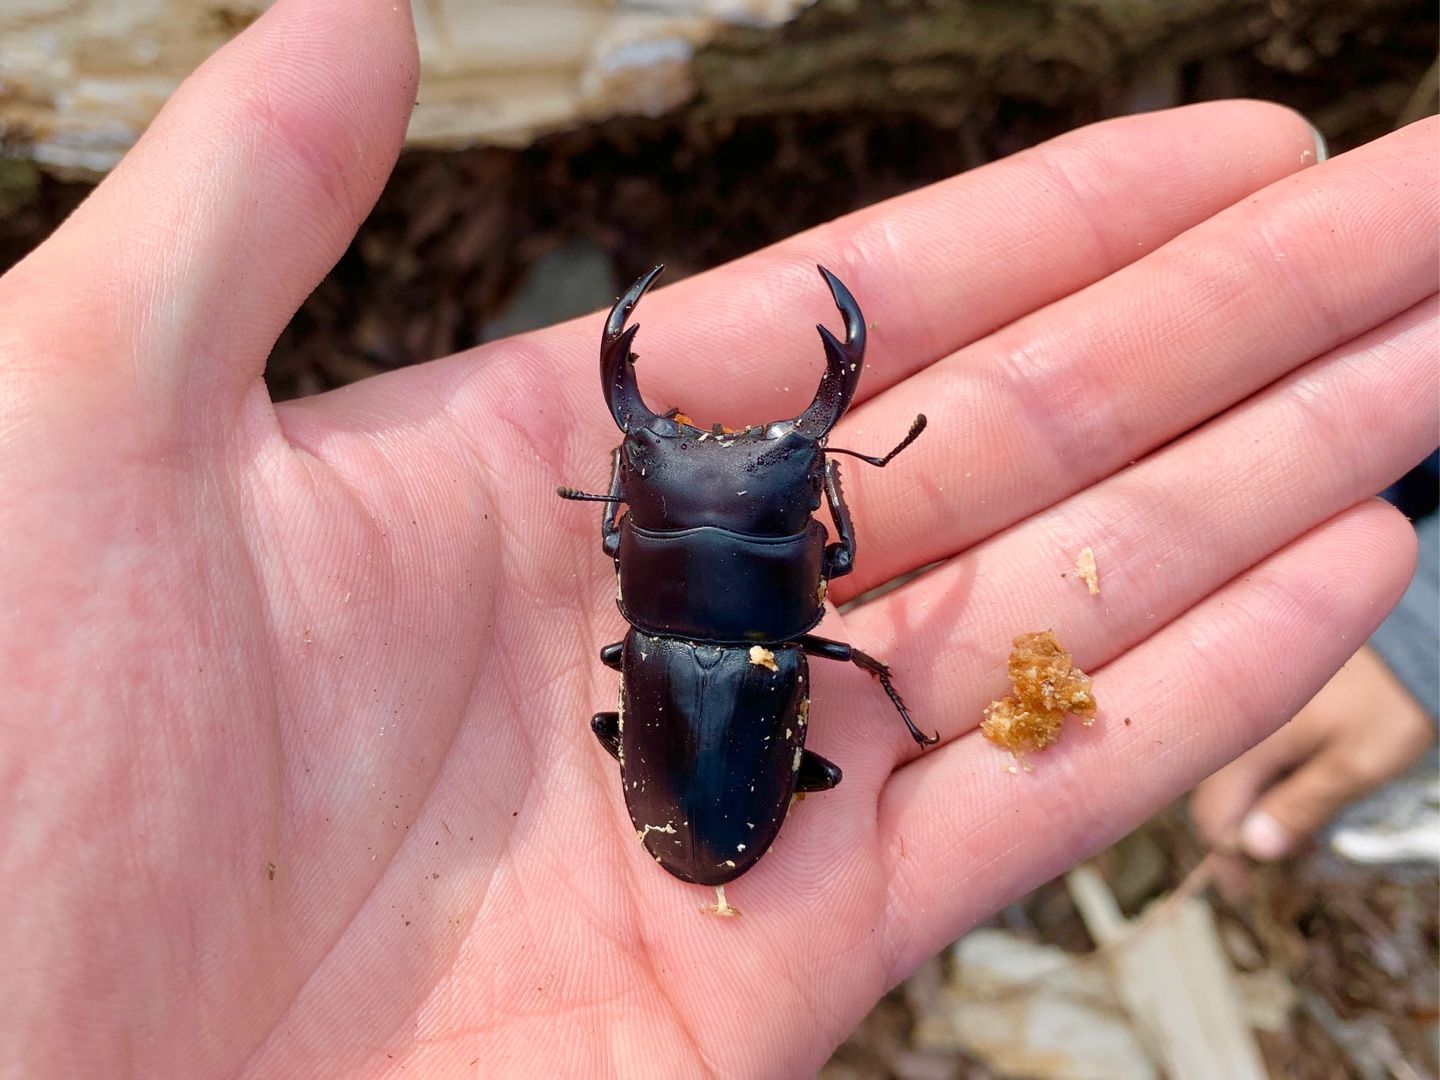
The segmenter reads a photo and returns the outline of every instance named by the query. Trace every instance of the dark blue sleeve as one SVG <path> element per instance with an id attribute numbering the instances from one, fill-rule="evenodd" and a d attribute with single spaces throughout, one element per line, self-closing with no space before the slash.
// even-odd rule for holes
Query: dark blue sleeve
<path id="1" fill-rule="evenodd" d="M 1396 609 L 1369 640 L 1372 646 L 1433 719 L 1440 715 L 1440 648 L 1440 515 L 1432 512 L 1416 524 L 1420 552 L 1415 576 Z M 1433 457 L 1415 472 L 1429 475 L 1428 487 L 1420 489 L 1422 494 L 1435 491 Z"/>

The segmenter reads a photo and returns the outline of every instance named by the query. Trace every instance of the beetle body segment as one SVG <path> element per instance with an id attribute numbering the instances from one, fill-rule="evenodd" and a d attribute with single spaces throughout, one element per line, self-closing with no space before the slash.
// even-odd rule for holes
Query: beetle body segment
<path id="1" fill-rule="evenodd" d="M 777 642 L 790 640 L 814 627 L 824 614 L 819 586 L 826 576 L 827 529 L 811 516 L 821 500 L 824 453 L 815 442 L 780 424 L 717 437 L 671 420 L 661 420 L 663 435 L 648 427 L 627 434 L 620 449 L 618 484 L 629 510 L 618 524 L 617 568 L 621 611 L 628 622 L 651 632 L 710 642 Z"/>
<path id="2" fill-rule="evenodd" d="M 619 745 L 624 793 L 631 820 L 647 851 L 676 878 L 702 885 L 725 884 L 752 866 L 774 841 L 792 796 L 804 744 L 808 672 L 805 654 L 798 645 L 779 645 L 772 650 L 775 670 L 752 661 L 747 648 L 682 641 L 631 629 L 624 642 L 622 672 L 624 703 Z"/>

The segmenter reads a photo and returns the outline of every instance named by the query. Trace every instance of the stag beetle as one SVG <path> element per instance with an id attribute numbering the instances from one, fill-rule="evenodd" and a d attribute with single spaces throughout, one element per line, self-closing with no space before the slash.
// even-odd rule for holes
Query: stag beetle
<path id="1" fill-rule="evenodd" d="M 632 345 L 639 327 L 625 325 L 632 310 L 664 268 L 657 265 L 616 302 L 605 325 L 601 347 L 601 376 L 607 404 L 625 438 L 613 453 L 609 493 L 597 496 L 562 487 L 557 493 L 567 499 L 603 501 L 602 548 L 617 565 L 617 605 L 631 628 L 624 640 L 601 649 L 600 660 L 622 674 L 619 711 L 595 714 L 591 729 L 619 764 L 627 808 L 643 845 L 665 870 L 684 881 L 721 887 L 753 866 L 775 839 L 794 793 L 829 790 L 841 781 L 841 769 L 805 747 L 809 702 L 807 655 L 852 662 L 878 679 L 915 740 L 923 746 L 935 742 L 916 727 L 892 684 L 888 666 L 850 645 L 808 633 L 823 618 L 827 581 L 852 571 L 856 540 L 833 454 L 847 454 L 882 467 L 918 437 L 927 422 L 919 415 L 903 441 L 882 458 L 826 447 L 826 437 L 848 408 L 860 378 L 866 339 L 865 321 L 851 292 L 823 266 L 819 269 L 845 322 L 845 342 L 820 325 L 827 366 L 812 403 L 797 417 L 737 431 L 699 429 L 677 410 L 661 415 L 648 409 L 637 388 Z M 823 492 L 840 538 L 827 544 L 827 528 L 813 517 Z"/>

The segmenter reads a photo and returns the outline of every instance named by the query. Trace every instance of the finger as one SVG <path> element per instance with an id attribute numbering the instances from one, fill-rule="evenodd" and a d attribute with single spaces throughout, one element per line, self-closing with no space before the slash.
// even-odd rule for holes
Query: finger
<path id="1" fill-rule="evenodd" d="M 255 385 L 271 345 L 298 305 L 336 260 L 375 200 L 398 151 L 415 93 L 417 63 L 408 5 L 379 0 L 282 0 L 197 70 L 177 91 L 135 147 L 55 235 L 4 279 L 0 301 L 8 319 L 17 319 L 43 337 L 55 363 L 87 366 L 87 374 L 140 388 L 147 397 L 176 402 L 183 391 Z"/>
<path id="2" fill-rule="evenodd" d="M 1326 823 L 1347 804 L 1367 791 L 1379 778 L 1367 777 L 1348 760 L 1349 747 L 1332 745 L 1275 786 L 1245 819 L 1239 830 L 1240 845 L 1246 853 L 1263 862 L 1283 858 L 1302 840 Z"/>
<path id="3" fill-rule="evenodd" d="M 1093 729 L 1074 728 L 1036 760 L 1033 775 L 1006 773 L 1005 755 L 975 733 L 898 771 L 885 788 L 878 808 L 882 843 L 892 862 L 891 900 L 881 939 L 895 941 L 891 975 L 895 979 L 984 915 L 1123 835 L 1218 766 L 1270 734 L 1324 683 L 1397 601 L 1414 566 L 1415 533 L 1397 512 L 1375 499 L 1347 511 L 1238 578 L 1150 639 L 1096 673 L 1094 686 L 1101 713 Z"/>
<path id="4" fill-rule="evenodd" d="M 943 558 L 1118 469 L 1328 349 L 1349 340 L 1434 293 L 1440 249 L 1440 213 L 1435 188 L 1439 122 L 1425 122 L 1291 177 L 1217 215 L 1142 260 L 931 367 L 847 417 L 831 439 L 832 446 L 867 448 L 893 442 L 919 411 L 931 417 L 927 433 L 886 471 L 849 467 L 845 479 L 857 526 L 857 570 L 832 590 L 838 603 L 910 569 Z"/>
<path id="5" fill-rule="evenodd" d="M 1286 857 L 1298 843 L 1324 826 L 1345 806 L 1406 771 L 1428 748 L 1435 738 L 1433 721 L 1378 659 L 1365 656 L 1363 651 L 1336 676 L 1336 682 L 1352 674 L 1351 669 L 1373 663 L 1382 666 L 1381 677 L 1394 684 L 1357 708 L 1338 729 L 1327 724 L 1321 728 L 1330 737 L 1320 752 L 1308 754 L 1304 766 L 1263 793 L 1239 828 L 1239 841 L 1245 852 L 1255 859 L 1267 861 Z M 1272 739 L 1301 724 L 1303 713 Z"/>
<path id="6" fill-rule="evenodd" d="M 845 631 L 856 644 L 888 661 L 917 721 L 950 739 L 971 729 L 987 702 L 1009 693 L 1004 664 L 1011 639 L 1022 631 L 1052 628 L 1084 670 L 1092 670 L 1136 645 L 1219 587 L 1308 529 L 1385 486 L 1431 450 L 1435 436 L 1432 403 L 1440 393 L 1434 356 L 1440 345 L 1440 317 L 1428 302 L 1314 362 L 1212 422 L 1121 473 L 951 560 L 941 567 L 847 614 Z M 836 760 L 864 760 L 883 772 L 916 750 L 895 732 L 884 742 L 875 736 L 873 714 L 853 709 L 828 734 L 840 741 Z M 1100 594 L 1093 597 L 1073 573 L 1076 553 L 1091 548 L 1099 573 Z"/>
<path id="7" fill-rule="evenodd" d="M 1112 272 L 1220 209 L 1316 160 L 1313 130 L 1299 115 L 1276 105 L 1235 100 L 1097 123 L 985 167 L 848 215 L 741 260 L 651 293 L 637 311 L 641 389 L 653 408 L 681 405 L 696 418 L 738 424 L 797 414 L 814 393 L 824 363 L 814 323 L 836 324 L 834 308 L 814 268 L 818 262 L 832 268 L 854 293 L 871 328 L 861 400 L 969 341 Z M 579 387 L 571 403 L 576 416 L 595 414 L 595 368 L 601 324 L 593 315 L 528 339 L 544 347 L 520 359 L 544 362 L 548 397 Z M 509 343 L 472 353 L 472 361 L 515 355 Z M 601 440 L 613 438 L 596 424 Z"/>
<path id="8" fill-rule="evenodd" d="M 1323 729 L 1291 721 L 1255 747 L 1199 784 L 1190 798 L 1189 809 L 1191 818 L 1203 838 L 1219 851 L 1232 852 L 1241 849 L 1240 826 L 1264 789 L 1275 778 L 1291 770 L 1311 757 L 1323 740 Z"/>

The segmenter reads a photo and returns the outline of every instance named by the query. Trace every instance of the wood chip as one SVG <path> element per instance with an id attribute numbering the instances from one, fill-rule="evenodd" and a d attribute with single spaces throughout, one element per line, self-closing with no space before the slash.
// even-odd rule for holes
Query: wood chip
<path id="1" fill-rule="evenodd" d="M 1064 718 L 1068 714 L 1079 715 L 1086 726 L 1093 723 L 1096 705 L 1089 676 L 1074 666 L 1072 659 L 1050 630 L 1017 636 L 1008 662 L 1008 672 L 1013 694 L 988 706 L 980 726 L 982 734 L 994 744 L 1010 751 L 1019 766 L 1028 769 L 1024 754 L 1043 749 L 1059 738 Z"/>
<path id="2" fill-rule="evenodd" d="M 1100 592 L 1098 573 L 1094 553 L 1090 547 L 1086 547 L 1080 552 L 1076 562 L 1076 569 L 1079 576 L 1084 582 L 1091 596 L 1098 596 Z"/>

